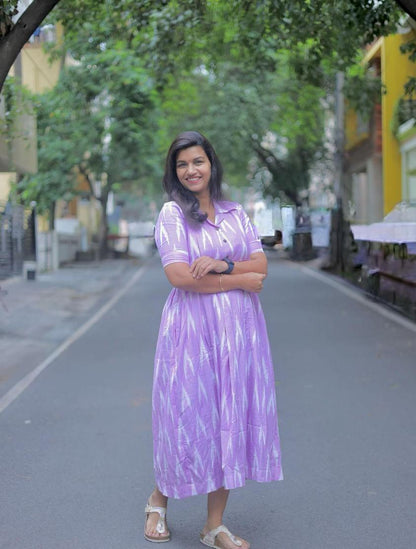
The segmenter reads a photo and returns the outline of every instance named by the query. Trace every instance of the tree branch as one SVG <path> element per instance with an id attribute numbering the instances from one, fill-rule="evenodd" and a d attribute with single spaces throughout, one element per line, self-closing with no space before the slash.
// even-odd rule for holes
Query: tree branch
<path id="1" fill-rule="evenodd" d="M 0 92 L 8 73 L 23 46 L 45 18 L 60 0 L 34 0 L 24 12 L 12 28 L 0 41 Z"/>
<path id="2" fill-rule="evenodd" d="M 257 140 L 252 137 L 251 142 L 253 150 L 257 155 L 273 176 L 273 184 L 275 191 L 277 190 L 285 194 L 287 198 L 295 204 L 298 204 L 298 191 L 297 187 L 293 185 L 293 181 L 288 176 L 288 167 L 286 163 L 275 156 L 273 152 L 263 147 Z"/>
<path id="3" fill-rule="evenodd" d="M 273 153 L 273 152 L 267 149 L 263 148 L 261 144 L 257 140 L 252 137 L 251 140 L 251 144 L 254 151 L 256 153 L 266 166 L 270 167 L 272 162 L 274 167 L 278 168 L 282 167 L 282 163 Z"/>

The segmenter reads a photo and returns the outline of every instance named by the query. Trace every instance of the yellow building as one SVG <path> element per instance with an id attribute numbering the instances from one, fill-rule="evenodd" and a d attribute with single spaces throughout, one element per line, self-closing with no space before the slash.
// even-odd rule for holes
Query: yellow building
<path id="1" fill-rule="evenodd" d="M 350 221 L 360 224 L 367 224 L 381 221 L 399 202 L 416 200 L 416 189 L 415 178 L 411 176 L 411 170 L 416 168 L 416 145 L 405 145 L 399 135 L 397 119 L 400 102 L 404 94 L 404 86 L 410 76 L 416 76 L 416 64 L 410 61 L 407 54 L 400 53 L 400 46 L 416 38 L 416 33 L 408 21 L 405 28 L 400 29 L 400 33 L 381 38 L 368 49 L 364 60 L 378 73 L 387 90 L 382 96 L 380 105 L 376 105 L 370 119 L 364 120 L 351 110 L 346 112 L 345 129 L 346 142 L 345 147 L 345 198 L 350 207 L 349 212 Z"/>

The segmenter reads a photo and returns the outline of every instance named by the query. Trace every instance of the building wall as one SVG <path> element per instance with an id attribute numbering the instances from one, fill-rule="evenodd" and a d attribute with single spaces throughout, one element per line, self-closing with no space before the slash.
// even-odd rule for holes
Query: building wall
<path id="1" fill-rule="evenodd" d="M 351 197 L 352 205 L 356 218 L 351 220 L 360 223 L 369 223 L 382 220 L 397 204 L 406 198 L 402 191 L 402 159 L 399 141 L 392 131 L 392 126 L 398 101 L 404 94 L 404 86 L 410 76 L 416 75 L 416 64 L 410 61 L 407 55 L 400 52 L 400 46 L 415 37 L 415 31 L 397 34 L 382 38 L 368 48 L 365 58 L 366 62 L 378 64 L 382 81 L 386 88 L 386 93 L 382 94 L 381 106 L 376 106 L 371 123 L 368 127 L 353 110 L 347 110 L 345 120 L 345 141 L 347 186 Z"/>
<path id="2" fill-rule="evenodd" d="M 370 139 L 370 132 L 369 123 L 365 124 L 361 121 L 359 116 L 351 109 L 347 109 L 345 120 L 345 148 L 349 150 L 355 147 L 359 146 L 364 142 Z"/>
<path id="3" fill-rule="evenodd" d="M 344 165 L 345 176 L 344 183 L 343 202 L 345 206 L 345 214 L 352 223 L 365 224 L 381 221 L 383 214 L 383 185 L 380 133 L 381 122 L 380 117 L 380 109 L 376 107 L 370 117 L 366 120 L 361 118 L 351 110 L 347 111 L 345 120 L 346 126 L 346 149 Z"/>
<path id="4" fill-rule="evenodd" d="M 10 190 L 10 185 L 15 179 L 15 173 L 13 172 L 0 172 L 0 203 L 3 202 L 7 202 L 9 196 Z"/>
<path id="5" fill-rule="evenodd" d="M 400 52 L 400 45 L 406 43 L 414 36 L 414 32 L 404 34 L 397 34 L 389 36 L 383 39 L 381 57 L 382 76 L 388 92 L 382 96 L 382 124 L 383 146 L 383 183 L 384 205 L 384 215 L 391 211 L 397 203 L 402 202 L 401 163 L 400 144 L 393 134 L 391 126 L 396 106 L 399 99 L 403 95 L 405 83 L 411 75 L 416 75 L 416 64 L 408 60 L 408 56 Z"/>
<path id="6" fill-rule="evenodd" d="M 59 61 L 50 62 L 48 55 L 44 52 L 42 43 L 27 43 L 21 52 L 22 60 L 22 84 L 35 93 L 42 93 L 54 87 L 58 79 L 61 66 Z"/>

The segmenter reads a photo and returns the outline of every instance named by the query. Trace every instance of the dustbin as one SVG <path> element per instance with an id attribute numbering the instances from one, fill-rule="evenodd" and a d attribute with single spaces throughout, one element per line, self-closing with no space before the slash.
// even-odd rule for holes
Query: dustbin
<path id="1" fill-rule="evenodd" d="M 24 264 L 24 272 L 26 275 L 26 279 L 29 280 L 35 280 L 36 278 L 36 263 L 31 261 L 25 261 Z"/>

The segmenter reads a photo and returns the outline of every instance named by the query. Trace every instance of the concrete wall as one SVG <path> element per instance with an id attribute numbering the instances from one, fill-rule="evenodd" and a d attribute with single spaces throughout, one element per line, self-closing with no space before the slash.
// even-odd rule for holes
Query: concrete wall
<path id="1" fill-rule="evenodd" d="M 0 172 L 0 201 L 3 202 L 7 202 L 9 196 L 11 183 L 15 180 L 15 173 L 13 172 Z"/>

